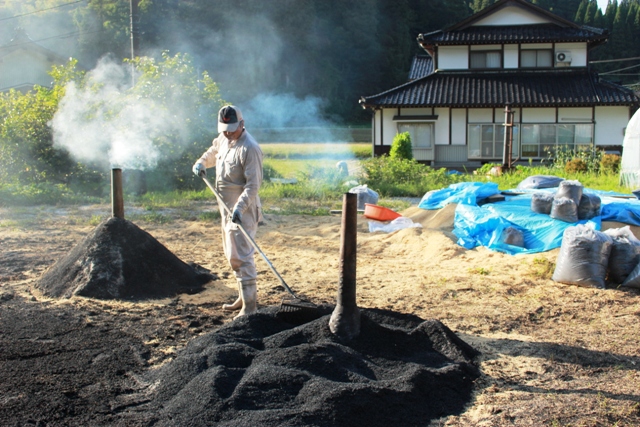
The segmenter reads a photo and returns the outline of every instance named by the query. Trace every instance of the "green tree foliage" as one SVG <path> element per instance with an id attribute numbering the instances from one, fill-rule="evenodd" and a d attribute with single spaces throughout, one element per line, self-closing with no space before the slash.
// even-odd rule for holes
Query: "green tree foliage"
<path id="1" fill-rule="evenodd" d="M 404 132 L 402 133 L 398 133 L 394 138 L 392 142 L 392 146 L 390 150 L 389 156 L 394 159 L 405 159 L 409 160 L 413 159 L 411 136 L 409 132 Z"/>
<path id="2" fill-rule="evenodd" d="M 104 105 L 104 99 L 96 97 L 94 101 L 85 101 L 84 114 L 87 120 L 94 119 L 97 111 L 107 111 L 101 116 L 106 122 L 122 113 L 133 102 L 144 99 L 164 117 L 170 117 L 175 126 L 168 126 L 167 131 L 154 137 L 153 144 L 158 151 L 160 160 L 154 168 L 148 171 L 150 184 L 166 188 L 187 188 L 195 185 L 190 170 L 193 163 L 209 145 L 212 138 L 216 133 L 216 113 L 223 103 L 217 85 L 205 71 L 199 77 L 187 54 L 179 54 L 172 56 L 165 52 L 158 61 L 151 58 L 137 58 L 131 62 L 137 71 L 136 85 L 123 91 L 117 100 L 108 105 Z M 69 152 L 54 143 L 53 132 L 50 125 L 67 91 L 67 84 L 73 83 L 77 90 L 98 91 L 99 85 L 90 82 L 87 75 L 76 68 L 77 63 L 74 59 L 65 66 L 54 68 L 51 73 L 55 82 L 51 89 L 39 87 L 25 94 L 16 91 L 0 94 L 0 183 L 32 184 L 43 182 L 59 183 L 75 187 L 92 194 L 100 193 L 106 178 L 104 175 L 110 165 L 105 162 L 101 164 L 76 162 Z M 93 144 L 88 134 L 86 144 Z"/>

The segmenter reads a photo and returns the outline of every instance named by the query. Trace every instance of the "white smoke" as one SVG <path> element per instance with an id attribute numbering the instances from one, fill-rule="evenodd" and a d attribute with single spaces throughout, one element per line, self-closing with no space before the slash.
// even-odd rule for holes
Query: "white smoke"
<path id="1" fill-rule="evenodd" d="M 54 145 L 65 148 L 79 161 L 103 164 L 108 162 L 110 167 L 119 167 L 125 169 L 147 169 L 155 166 L 162 155 L 153 142 L 155 138 L 176 128 L 175 118 L 167 110 L 148 99 L 139 98 L 125 94 L 131 83 L 130 66 L 118 64 L 109 59 L 101 59 L 94 70 L 87 73 L 87 84 L 81 88 L 73 82 L 67 85 L 65 95 L 59 104 L 58 110 L 50 123 L 53 129 Z"/>

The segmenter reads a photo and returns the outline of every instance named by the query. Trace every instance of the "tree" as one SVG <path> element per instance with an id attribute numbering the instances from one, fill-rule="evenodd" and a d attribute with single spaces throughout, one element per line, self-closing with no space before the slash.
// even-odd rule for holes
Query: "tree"
<path id="1" fill-rule="evenodd" d="M 399 159 L 412 160 L 413 158 L 411 136 L 409 132 L 404 132 L 396 135 L 393 140 L 389 155 L 393 159 Z"/>

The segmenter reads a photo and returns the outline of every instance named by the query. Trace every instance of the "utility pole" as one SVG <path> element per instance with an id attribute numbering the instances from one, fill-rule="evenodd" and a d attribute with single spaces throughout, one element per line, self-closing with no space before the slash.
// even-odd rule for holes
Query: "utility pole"
<path id="1" fill-rule="evenodd" d="M 134 60 L 138 52 L 139 48 L 139 25 L 138 4 L 139 0 L 130 0 L 130 40 L 131 60 Z M 135 84 L 134 66 L 132 62 L 131 68 L 132 88 Z"/>

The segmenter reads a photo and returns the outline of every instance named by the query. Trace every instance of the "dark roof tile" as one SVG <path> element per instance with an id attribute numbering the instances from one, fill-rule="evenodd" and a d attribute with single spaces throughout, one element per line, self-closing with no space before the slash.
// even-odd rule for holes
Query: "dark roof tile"
<path id="1" fill-rule="evenodd" d="M 424 55 L 416 54 L 413 59 L 407 80 L 411 81 L 416 79 L 421 78 L 430 74 L 434 72 L 433 62 L 432 58 L 428 55 Z"/>
<path id="2" fill-rule="evenodd" d="M 452 45 L 463 44 L 503 44 L 545 42 L 562 42 L 595 41 L 605 40 L 609 35 L 606 30 L 585 26 L 578 28 L 567 28 L 552 24 L 538 24 L 536 25 L 502 26 L 471 26 L 460 30 L 446 31 L 441 30 L 426 34 L 419 34 L 418 41 L 422 44 Z"/>
<path id="3" fill-rule="evenodd" d="M 610 82 L 598 78 L 594 73 L 578 72 L 545 71 L 545 72 L 482 73 L 464 72 L 437 72 L 376 95 L 361 98 L 360 103 L 366 107 L 500 107 L 508 103 L 513 106 L 530 107 L 583 106 L 604 105 L 631 105 L 638 104 L 640 100 L 631 90 Z"/>

